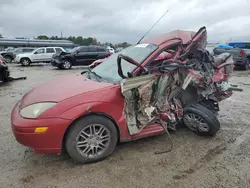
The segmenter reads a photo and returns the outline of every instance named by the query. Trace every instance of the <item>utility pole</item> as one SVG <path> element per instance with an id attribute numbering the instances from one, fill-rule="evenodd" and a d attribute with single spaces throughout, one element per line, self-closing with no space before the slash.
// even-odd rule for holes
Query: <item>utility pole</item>
<path id="1" fill-rule="evenodd" d="M 61 30 L 61 40 L 63 37 L 62 31 Z"/>

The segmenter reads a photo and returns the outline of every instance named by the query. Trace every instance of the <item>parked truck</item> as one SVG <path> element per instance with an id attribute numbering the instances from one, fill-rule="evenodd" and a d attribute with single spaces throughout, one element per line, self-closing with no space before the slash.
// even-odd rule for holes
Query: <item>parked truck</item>
<path id="1" fill-rule="evenodd" d="M 230 42 L 226 45 L 228 45 L 228 47 L 223 46 L 222 48 L 220 45 L 213 50 L 214 54 L 214 55 L 218 55 L 224 53 L 224 52 L 228 52 L 228 53 L 232 54 L 235 64 L 235 66 L 242 67 L 244 70 L 248 70 L 250 67 L 250 42 Z"/>

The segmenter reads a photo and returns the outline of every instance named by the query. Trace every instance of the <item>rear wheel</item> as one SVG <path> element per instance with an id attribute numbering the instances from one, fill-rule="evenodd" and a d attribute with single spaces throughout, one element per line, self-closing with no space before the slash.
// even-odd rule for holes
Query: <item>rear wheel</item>
<path id="1" fill-rule="evenodd" d="M 66 137 L 66 141 L 65 143 L 66 149 L 69 154 L 76 162 L 83 163 L 88 163 L 100 161 L 108 156 L 114 151 L 118 138 L 118 134 L 115 126 L 113 122 L 107 118 L 101 116 L 95 115 L 84 117 L 80 119 L 71 126 L 68 133 Z"/>
<path id="2" fill-rule="evenodd" d="M 194 104 L 196 105 L 191 105 L 187 107 L 184 108 L 184 115 L 183 120 L 185 125 L 192 131 L 198 134 L 198 135 L 211 136 L 215 135 L 218 131 L 220 128 L 220 123 L 215 114 L 205 107 L 199 104 Z"/>
<path id="3" fill-rule="evenodd" d="M 20 61 L 20 62 L 22 65 L 23 66 L 28 66 L 32 63 L 31 62 L 29 58 L 22 58 Z"/>
<path id="4" fill-rule="evenodd" d="M 8 82 L 9 80 L 9 75 L 7 71 L 3 70 L 1 71 L 0 72 L 0 81 L 4 82 Z"/>
<path id="5" fill-rule="evenodd" d="M 5 56 L 4 55 L 4 59 L 5 59 L 7 63 L 11 63 L 13 59 L 12 60 L 11 56 L 7 56 L 9 55 Z"/>

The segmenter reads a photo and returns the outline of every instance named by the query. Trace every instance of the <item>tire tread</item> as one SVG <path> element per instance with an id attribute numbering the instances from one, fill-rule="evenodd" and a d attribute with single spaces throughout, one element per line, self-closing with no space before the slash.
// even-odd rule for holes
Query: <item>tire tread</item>
<path id="1" fill-rule="evenodd" d="M 208 135 L 212 136 L 216 134 L 219 131 L 220 127 L 220 123 L 218 119 L 215 114 L 205 107 L 200 104 L 193 104 L 184 108 L 184 115 L 188 112 L 192 112 L 198 115 L 199 115 L 208 123 L 209 127 L 209 131 L 207 133 L 203 132 L 197 132 L 197 134 L 202 135 Z"/>

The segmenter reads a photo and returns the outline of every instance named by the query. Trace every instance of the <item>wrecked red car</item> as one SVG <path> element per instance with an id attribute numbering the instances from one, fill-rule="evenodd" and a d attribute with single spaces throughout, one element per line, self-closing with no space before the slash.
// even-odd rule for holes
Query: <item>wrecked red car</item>
<path id="1" fill-rule="evenodd" d="M 35 152 L 50 153 L 61 153 L 63 147 L 76 162 L 85 163 L 98 161 L 110 155 L 118 142 L 126 142 L 166 132 L 170 129 L 176 130 L 176 125 L 182 122 L 191 130 L 202 135 L 215 135 L 220 128 L 220 124 L 216 116 L 219 109 L 218 102 L 232 95 L 232 90 L 238 90 L 235 86 L 228 84 L 227 80 L 233 69 L 231 54 L 218 57 L 212 57 L 205 50 L 207 33 L 205 26 L 196 33 L 187 31 L 175 31 L 143 41 L 139 44 L 127 48 L 107 58 L 105 62 L 94 68 L 80 74 L 63 76 L 44 83 L 35 87 L 23 96 L 13 109 L 11 117 L 12 130 L 17 141 L 26 146 L 33 148 Z M 165 54 L 163 58 L 156 59 L 161 54 Z"/>

